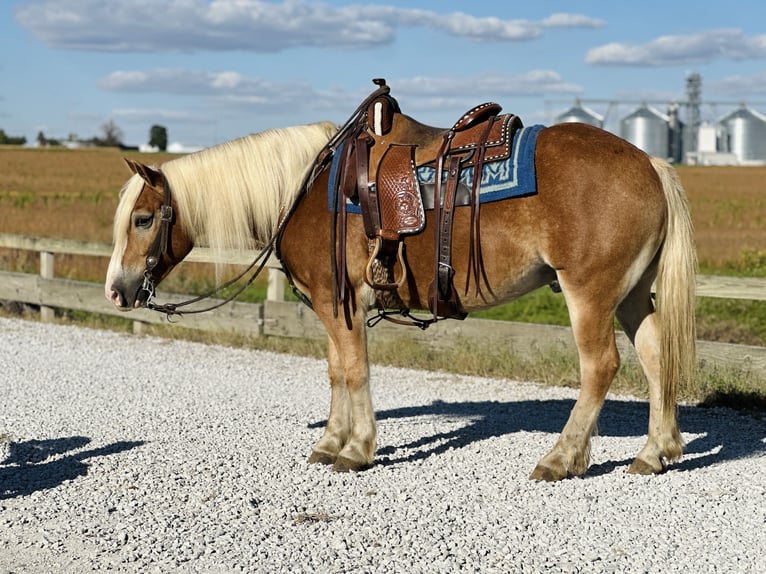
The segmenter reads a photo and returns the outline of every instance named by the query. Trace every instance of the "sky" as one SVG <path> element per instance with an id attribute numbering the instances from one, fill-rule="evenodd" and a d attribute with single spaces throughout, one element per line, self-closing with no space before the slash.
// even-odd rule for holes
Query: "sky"
<path id="1" fill-rule="evenodd" d="M 102 126 L 111 121 L 121 130 L 125 145 L 147 144 L 151 125 L 165 126 L 170 143 L 202 148 L 270 128 L 328 120 L 342 123 L 373 88 L 372 78 L 385 77 L 404 112 L 426 124 L 447 127 L 475 104 L 494 100 L 528 124 L 550 124 L 577 101 L 605 116 L 608 129 L 647 100 L 664 112 L 668 102 L 684 100 L 687 75 L 702 74 L 703 120 L 716 121 L 742 102 L 766 113 L 766 4 L 760 0 L 676 2 L 646 0 L 640 3 L 616 1 L 502 0 L 481 1 L 329 0 L 5 0 L 0 8 L 0 129 L 34 143 L 40 131 L 50 138 L 103 136 Z"/>

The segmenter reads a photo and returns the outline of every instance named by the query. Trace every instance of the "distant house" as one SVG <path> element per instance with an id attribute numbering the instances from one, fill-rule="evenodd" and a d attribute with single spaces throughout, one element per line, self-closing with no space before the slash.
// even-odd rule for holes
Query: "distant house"
<path id="1" fill-rule="evenodd" d="M 91 148 L 96 147 L 95 143 L 92 139 L 90 140 L 76 140 L 61 140 L 56 143 L 68 149 L 72 149 Z"/>

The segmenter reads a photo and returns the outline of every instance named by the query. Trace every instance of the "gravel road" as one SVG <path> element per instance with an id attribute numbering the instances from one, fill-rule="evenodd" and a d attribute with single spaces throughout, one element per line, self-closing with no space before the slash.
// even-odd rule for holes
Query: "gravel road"
<path id="1" fill-rule="evenodd" d="M 330 401 L 323 360 L 0 318 L 0 573 L 142 572 L 226 573 L 235 572 L 691 572 L 766 573 L 766 420 L 724 409 L 680 408 L 680 421 L 688 447 L 684 460 L 659 477 L 628 476 L 626 469 L 642 445 L 647 422 L 647 403 L 631 397 L 609 396 L 593 446 L 593 465 L 584 477 L 551 484 L 528 481 L 529 471 L 554 442 L 576 397 L 575 391 L 526 383 L 374 366 L 373 391 L 379 422 L 379 464 L 364 473 L 334 474 L 326 467 L 307 464 L 307 456 L 321 433 Z"/>

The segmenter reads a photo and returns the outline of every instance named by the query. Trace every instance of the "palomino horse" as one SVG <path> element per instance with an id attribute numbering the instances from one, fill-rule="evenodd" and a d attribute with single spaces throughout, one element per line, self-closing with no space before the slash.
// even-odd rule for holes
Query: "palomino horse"
<path id="1" fill-rule="evenodd" d="M 461 311 L 468 312 L 503 303 L 557 280 L 568 307 L 580 361 L 581 391 L 559 439 L 531 473 L 532 480 L 557 480 L 587 471 L 591 437 L 606 394 L 620 363 L 614 332 L 615 315 L 635 347 L 650 386 L 648 440 L 628 470 L 635 473 L 657 473 L 682 454 L 683 443 L 676 420 L 676 389 L 691 376 L 694 357 L 694 277 L 696 261 L 690 217 L 684 192 L 674 170 L 663 160 L 652 158 L 625 141 L 605 131 L 582 124 L 560 124 L 540 130 L 535 155 L 537 194 L 481 205 L 482 274 L 492 294 L 472 289 L 460 294 Z M 264 132 L 166 162 L 159 169 L 128 161 L 133 174 L 123 189 L 114 224 L 114 248 L 105 285 L 106 297 L 120 310 L 145 306 L 155 286 L 197 245 L 250 250 L 270 245 L 278 230 L 280 237 L 279 256 L 296 287 L 308 298 L 327 331 L 331 407 L 325 430 L 308 460 L 333 465 L 337 471 L 362 470 L 372 465 L 376 448 L 376 426 L 370 394 L 366 318 L 377 297 L 364 279 L 371 248 L 359 214 L 348 213 L 345 222 L 345 294 L 339 309 L 336 270 L 329 262 L 338 248 L 332 210 L 328 209 L 328 166 L 311 171 L 314 161 L 338 129 L 327 122 Z M 407 280 L 397 292 L 404 309 L 424 309 L 434 273 L 434 243 L 432 234 L 424 233 L 406 238 Z M 470 208 L 457 206 L 454 213 L 453 254 L 455 277 L 468 275 Z M 656 278 L 656 311 L 651 290 Z M 415 121 L 398 114 L 393 121 Z M 429 210 L 426 228 L 434 224 Z"/>

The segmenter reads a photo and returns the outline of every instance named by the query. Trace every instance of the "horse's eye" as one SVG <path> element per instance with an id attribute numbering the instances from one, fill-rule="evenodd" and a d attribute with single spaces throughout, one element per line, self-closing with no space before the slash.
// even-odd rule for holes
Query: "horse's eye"
<path id="1" fill-rule="evenodd" d="M 147 229 L 151 227 L 153 223 L 154 218 L 154 214 L 134 214 L 133 219 L 134 226 L 137 228 Z"/>

